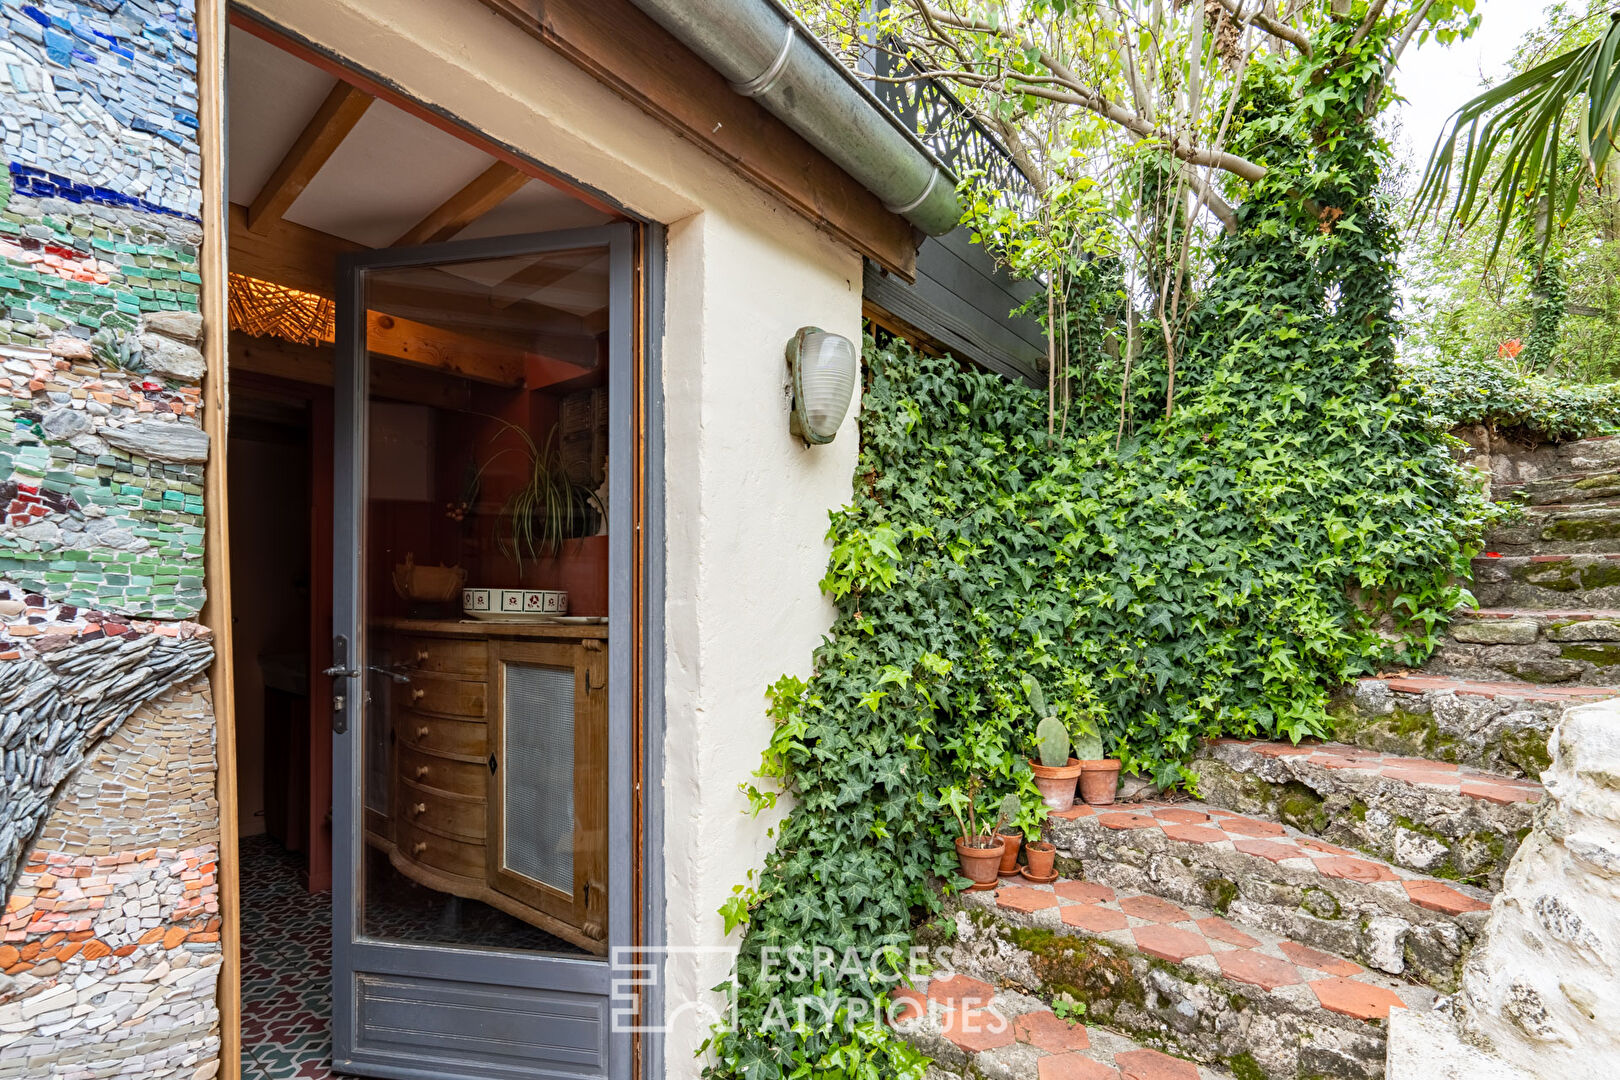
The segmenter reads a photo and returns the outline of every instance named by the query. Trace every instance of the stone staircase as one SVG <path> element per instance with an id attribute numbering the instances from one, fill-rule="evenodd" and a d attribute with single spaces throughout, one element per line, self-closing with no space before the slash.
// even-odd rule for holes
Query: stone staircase
<path id="1" fill-rule="evenodd" d="M 1492 460 L 1496 496 L 1527 504 L 1525 518 L 1495 531 L 1474 567 L 1479 610 L 1461 612 L 1426 670 L 1361 679 L 1335 700 L 1336 742 L 1299 744 L 1220 739 L 1198 751 L 1199 802 L 1151 802 L 1064 809 L 1048 821 L 1062 877 L 1050 885 L 1003 877 L 998 887 L 958 898 L 950 931 L 927 941 L 944 964 L 932 982 L 902 993 L 909 1014 L 897 1027 L 934 1060 L 932 1075 L 1012 1080 L 1374 1080 L 1384 1076 L 1391 1009 L 1443 1018 L 1509 861 L 1532 826 L 1551 730 L 1568 705 L 1620 695 L 1620 662 L 1620 440 L 1589 440 Z M 1083 1018 L 1063 1020 L 1053 1010 L 1084 1001 Z"/>

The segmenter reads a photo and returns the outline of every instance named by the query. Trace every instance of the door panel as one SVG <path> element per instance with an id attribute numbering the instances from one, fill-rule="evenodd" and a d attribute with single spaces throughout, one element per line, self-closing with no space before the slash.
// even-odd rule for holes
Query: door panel
<path id="1" fill-rule="evenodd" d="M 633 470 L 632 226 L 616 226 L 363 253 L 340 261 L 335 398 L 333 800 L 334 866 L 333 1061 L 338 1072 L 381 1077 L 629 1078 L 630 1036 L 609 1031 L 609 949 L 631 941 L 633 818 L 630 685 Z M 534 591 L 562 588 L 600 572 L 606 587 L 571 591 L 603 605 L 572 641 L 542 641 L 544 628 L 463 619 L 459 587 Z M 368 370 L 376 358 L 415 366 L 421 376 L 396 392 Z"/>

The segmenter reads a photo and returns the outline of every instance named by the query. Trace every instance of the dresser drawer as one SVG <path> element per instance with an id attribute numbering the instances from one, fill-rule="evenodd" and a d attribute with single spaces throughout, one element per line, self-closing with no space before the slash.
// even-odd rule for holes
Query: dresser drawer
<path id="1" fill-rule="evenodd" d="M 478 718 L 485 716 L 487 692 L 485 683 L 426 673 L 411 673 L 409 684 L 396 684 L 392 690 L 394 703 L 399 707 L 443 715 Z"/>
<path id="2" fill-rule="evenodd" d="M 391 640 L 390 651 L 394 662 L 410 670 L 438 673 L 468 675 L 481 679 L 487 676 L 487 644 L 481 640 L 403 636 Z"/>
<path id="3" fill-rule="evenodd" d="M 451 793 L 482 798 L 486 795 L 489 773 L 487 763 L 460 761 L 416 750 L 404 744 L 397 744 L 395 748 L 398 775 L 414 784 Z"/>
<path id="4" fill-rule="evenodd" d="M 442 835 L 483 843 L 486 835 L 486 804 L 482 798 L 458 797 L 414 784 L 402 777 L 399 782 L 396 803 L 401 821 L 413 827 Z"/>
<path id="5" fill-rule="evenodd" d="M 415 827 L 403 820 L 396 825 L 396 848 L 400 854 L 413 861 L 451 874 L 481 880 L 486 876 L 486 852 L 484 843 L 447 838 Z"/>
<path id="6" fill-rule="evenodd" d="M 395 710 L 395 729 L 399 738 L 416 749 L 433 753 L 484 760 L 488 753 L 487 725 L 482 720 L 442 717 L 401 708 Z"/>

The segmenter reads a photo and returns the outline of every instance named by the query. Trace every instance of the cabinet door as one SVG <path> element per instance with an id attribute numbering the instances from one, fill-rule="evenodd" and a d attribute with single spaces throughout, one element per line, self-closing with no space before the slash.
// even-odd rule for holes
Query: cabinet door
<path id="1" fill-rule="evenodd" d="M 605 942 L 607 927 L 607 744 L 606 653 L 600 640 L 572 642 L 504 642 L 493 645 L 494 676 L 489 787 L 488 873 L 491 887 L 584 934 L 589 939 Z"/>

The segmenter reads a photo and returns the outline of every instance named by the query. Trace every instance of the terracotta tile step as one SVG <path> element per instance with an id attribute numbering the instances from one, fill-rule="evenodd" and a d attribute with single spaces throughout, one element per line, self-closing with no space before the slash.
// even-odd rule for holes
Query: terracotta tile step
<path id="1" fill-rule="evenodd" d="M 1142 803 L 1114 809 L 1081 807 L 1057 816 L 1047 830 L 1065 856 L 1079 858 L 1089 879 L 1115 888 L 1151 892 L 1181 903 L 1201 903 L 1241 925 L 1258 927 L 1380 970 L 1450 992 L 1458 986 L 1461 965 L 1489 910 L 1490 894 L 1471 886 L 1439 880 L 1329 842 L 1271 819 L 1240 814 L 1201 803 Z"/>
<path id="2" fill-rule="evenodd" d="M 1518 681 L 1471 680 L 1419 672 L 1360 679 L 1340 689 L 1331 706 L 1337 739 L 1360 747 L 1476 767 L 1490 772 L 1533 778 L 1549 763 L 1547 740 L 1566 707 L 1620 695 L 1620 687 L 1579 685 L 1547 686 Z"/>
<path id="3" fill-rule="evenodd" d="M 1219 739 L 1201 748 L 1193 765 L 1200 778 L 1199 792 L 1212 804 L 1241 813 L 1271 818 L 1332 843 L 1372 856 L 1416 874 L 1461 881 L 1494 891 L 1544 792 L 1538 782 L 1439 760 L 1395 754 L 1348 744 L 1309 741 L 1299 744 Z"/>
<path id="4" fill-rule="evenodd" d="M 1060 1017 L 1042 1000 L 1014 990 L 992 988 L 987 982 L 953 974 L 920 983 L 916 990 L 902 991 L 903 1011 L 895 1014 L 895 1028 L 924 1053 L 958 1073 L 1015 1080 L 1232 1080 L 1229 1072 L 1149 1048 L 1120 1033 L 1098 1025 Z"/>
<path id="5" fill-rule="evenodd" d="M 1016 985 L 1053 998 L 1062 987 L 1079 987 L 1088 1003 L 1087 1021 L 1130 1032 L 1156 1031 L 1173 1053 L 1212 1065 L 1245 1057 L 1267 1078 L 1290 1080 L 1300 1075 L 1375 1076 L 1381 1072 L 1389 1013 L 1396 1008 L 1431 1009 L 1438 995 L 1430 988 L 1396 980 L 1353 962 L 1256 927 L 1240 927 L 1202 906 L 1172 902 L 1157 895 L 1114 890 L 1097 882 L 1063 879 L 1051 885 L 1006 884 L 993 891 L 962 895 L 955 940 L 945 956 L 954 972 L 997 984 Z"/>

